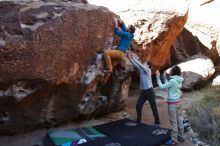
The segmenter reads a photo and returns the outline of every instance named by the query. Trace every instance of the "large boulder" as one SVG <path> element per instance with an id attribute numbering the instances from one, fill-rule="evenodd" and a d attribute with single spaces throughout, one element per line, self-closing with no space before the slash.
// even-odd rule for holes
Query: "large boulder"
<path id="1" fill-rule="evenodd" d="M 181 62 L 196 54 L 202 54 L 211 58 L 215 65 L 220 65 L 219 61 L 220 57 L 219 55 L 220 51 L 220 30 L 220 17 L 219 8 L 220 2 L 216 0 L 200 0 L 196 1 L 192 0 L 189 0 L 189 8 L 188 19 L 184 29 L 183 30 L 178 36 L 176 41 L 173 45 L 171 49 L 171 63 L 174 64 L 178 62 Z"/>
<path id="2" fill-rule="evenodd" d="M 170 54 L 170 65 L 174 65 L 178 63 L 183 62 L 187 60 L 192 56 L 199 54 L 203 54 L 205 56 L 209 57 L 209 49 L 202 44 L 198 38 L 199 37 L 194 36 L 190 31 L 185 28 L 184 28 L 181 33 L 177 36 L 176 40 L 171 47 Z"/>
<path id="3" fill-rule="evenodd" d="M 109 49 L 112 45 L 114 39 L 113 30 L 114 29 L 113 18 L 114 14 L 105 8 L 78 2 L 36 1 L 25 1 L 21 2 L 17 1 L 15 2 L 0 2 L 0 75 L 0 134 L 11 134 L 23 132 L 43 126 L 49 127 L 80 118 L 88 118 L 101 115 L 124 108 L 130 83 L 129 72 L 126 67 L 116 66 L 113 74 L 107 77 L 106 84 L 102 85 L 106 77 L 102 72 L 103 66 L 102 56 L 100 50 Z M 125 60 L 124 65 L 129 65 L 129 61 Z"/>
<path id="4" fill-rule="evenodd" d="M 183 63 L 177 64 L 181 69 L 184 80 L 182 88 L 183 91 L 191 91 L 197 89 L 198 89 L 204 86 L 208 79 L 210 79 L 213 74 L 214 74 L 215 70 L 212 60 L 204 56 L 196 55 L 194 56 L 193 56 Z M 166 71 L 169 72 L 171 68 Z"/>
<path id="5" fill-rule="evenodd" d="M 23 78 L 32 78 L 30 79 L 42 78 L 56 84 L 64 82 L 68 83 L 73 81 L 80 77 L 83 72 L 96 55 L 96 52 L 105 46 L 106 42 L 112 37 L 112 31 L 113 27 L 112 20 L 112 15 L 108 10 L 101 7 L 98 7 L 75 3 L 64 3 L 60 4 L 51 2 L 47 3 L 41 2 L 37 2 L 28 4 L 20 5 L 12 3 L 3 3 L 2 1 L 0 12 L 3 21 L 1 21 L 1 51 L 0 65 L 1 69 L 0 71 L 1 75 L 0 80 L 2 82 L 10 80 L 15 80 Z"/>
<path id="6" fill-rule="evenodd" d="M 131 24 L 136 27 L 136 31 L 134 39 L 134 45 L 137 50 L 137 52 L 140 57 L 142 61 L 148 61 L 152 62 L 153 66 L 157 68 L 163 68 L 168 65 L 170 54 L 170 48 L 179 33 L 183 29 L 184 25 L 187 20 L 188 8 L 187 2 L 184 0 L 177 1 L 173 0 L 169 1 L 163 0 L 158 1 L 146 0 L 128 0 L 124 1 L 112 0 L 111 1 L 107 0 L 101 0 L 103 1 L 95 0 L 88 0 L 88 2 L 92 4 L 101 5 L 107 7 L 111 10 L 118 14 L 121 18 L 127 25 Z"/>
<path id="7" fill-rule="evenodd" d="M 219 75 L 215 77 L 212 82 L 212 86 L 219 86 L 220 84 L 220 75 Z"/>

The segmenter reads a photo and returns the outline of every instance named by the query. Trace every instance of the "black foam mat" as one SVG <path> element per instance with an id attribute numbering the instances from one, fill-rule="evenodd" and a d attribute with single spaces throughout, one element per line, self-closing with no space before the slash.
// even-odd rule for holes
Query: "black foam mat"
<path id="1" fill-rule="evenodd" d="M 82 144 L 78 145 L 81 146 L 127 146 L 123 144 L 118 141 L 117 141 L 113 139 L 110 138 L 112 137 L 104 137 L 106 138 L 102 138 L 92 141 Z"/>
<path id="2" fill-rule="evenodd" d="M 138 124 L 135 122 L 131 120 L 127 119 L 122 119 L 120 120 L 119 120 L 104 124 L 95 126 L 92 128 L 94 128 L 98 131 L 106 135 L 106 137 L 87 142 L 83 144 L 79 144 L 79 146 L 157 146 L 161 145 L 167 141 L 170 137 L 171 130 L 164 128 L 158 128 L 150 125 L 142 124 L 143 123 Z M 54 145 L 51 141 L 47 135 L 44 142 L 44 146 L 54 146 Z"/>
<path id="3" fill-rule="evenodd" d="M 162 144 L 167 141 L 170 137 L 170 130 L 165 128 L 158 128 L 150 125 L 142 124 L 143 123 L 138 124 L 131 120 L 127 119 L 124 119 L 120 120 L 101 125 L 95 126 L 94 127 L 95 129 L 104 134 L 108 137 L 108 138 L 113 139 L 118 142 L 122 145 L 129 146 L 158 146 Z"/>

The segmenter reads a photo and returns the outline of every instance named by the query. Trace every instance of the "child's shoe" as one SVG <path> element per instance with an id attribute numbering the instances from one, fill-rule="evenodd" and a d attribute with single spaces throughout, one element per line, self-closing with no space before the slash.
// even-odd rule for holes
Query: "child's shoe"
<path id="1" fill-rule="evenodd" d="M 163 144 L 168 145 L 174 145 L 179 144 L 177 142 L 171 139 L 170 139 Z"/>
<path id="2" fill-rule="evenodd" d="M 157 128 L 161 127 L 160 126 L 160 124 L 156 124 L 156 122 L 153 126 Z"/>

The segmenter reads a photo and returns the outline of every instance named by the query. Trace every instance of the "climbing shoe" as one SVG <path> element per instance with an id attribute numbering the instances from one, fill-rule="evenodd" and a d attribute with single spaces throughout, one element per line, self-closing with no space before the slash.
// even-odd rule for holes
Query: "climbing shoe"
<path id="1" fill-rule="evenodd" d="M 153 126 L 157 128 L 161 127 L 160 126 L 160 124 L 156 124 L 156 122 Z"/>
<path id="2" fill-rule="evenodd" d="M 112 70 L 108 69 L 106 69 L 102 72 L 107 73 L 112 73 Z"/>

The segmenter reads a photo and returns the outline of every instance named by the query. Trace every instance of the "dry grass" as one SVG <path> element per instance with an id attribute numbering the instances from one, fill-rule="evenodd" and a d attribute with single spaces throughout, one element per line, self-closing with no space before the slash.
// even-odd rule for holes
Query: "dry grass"
<path id="1" fill-rule="evenodd" d="M 203 98 L 200 100 L 198 100 L 192 104 L 188 111 L 188 114 L 190 118 L 190 121 L 194 130 L 198 133 L 201 140 L 213 146 L 219 146 L 220 144 L 220 86 L 213 87 L 209 86 L 200 91 Z"/>

